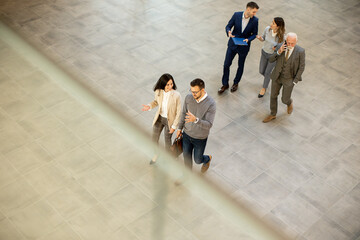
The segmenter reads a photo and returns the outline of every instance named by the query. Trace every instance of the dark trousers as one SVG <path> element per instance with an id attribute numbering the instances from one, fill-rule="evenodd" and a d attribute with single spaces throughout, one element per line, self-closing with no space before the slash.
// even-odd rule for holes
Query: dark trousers
<path id="1" fill-rule="evenodd" d="M 281 87 L 283 87 L 282 93 L 282 97 L 281 99 L 283 103 L 289 106 L 292 102 L 291 95 L 294 85 L 292 81 L 292 79 L 287 79 L 280 77 L 279 79 L 275 80 L 272 81 L 271 90 L 270 105 L 271 115 L 276 116 L 277 112 L 278 102 L 277 103 L 277 98 L 280 92 Z"/>
<path id="2" fill-rule="evenodd" d="M 185 166 L 189 167 L 191 170 L 193 164 L 192 159 L 192 155 L 194 151 L 194 160 L 196 164 L 206 163 L 210 161 L 210 157 L 208 155 L 204 155 L 204 151 L 206 146 L 207 141 L 207 137 L 206 139 L 196 139 L 191 137 L 184 132 L 183 133 L 183 153 Z"/>
<path id="3" fill-rule="evenodd" d="M 235 56 L 236 56 L 237 53 L 239 57 L 238 60 L 238 67 L 234 81 L 234 84 L 238 84 L 240 81 L 243 73 L 245 61 L 246 57 L 248 53 L 246 50 L 246 52 L 240 51 L 239 47 L 234 48 L 228 47 L 227 50 L 225 58 L 223 71 L 222 84 L 224 86 L 229 86 L 229 81 L 230 67 Z"/>

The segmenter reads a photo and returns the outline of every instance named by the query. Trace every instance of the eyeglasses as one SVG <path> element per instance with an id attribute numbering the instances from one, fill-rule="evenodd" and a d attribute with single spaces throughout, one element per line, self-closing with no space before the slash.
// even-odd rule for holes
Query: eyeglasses
<path id="1" fill-rule="evenodd" d="M 202 90 L 197 91 L 193 91 L 189 90 L 190 93 L 191 91 L 191 93 L 196 95 Z"/>

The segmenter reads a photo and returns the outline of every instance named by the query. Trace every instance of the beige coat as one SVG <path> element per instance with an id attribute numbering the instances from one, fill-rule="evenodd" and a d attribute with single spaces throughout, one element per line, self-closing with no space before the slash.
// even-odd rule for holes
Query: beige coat
<path id="1" fill-rule="evenodd" d="M 179 121 L 181 112 L 181 96 L 179 92 L 174 90 L 172 90 L 170 94 L 167 106 L 167 113 L 168 127 L 170 128 L 174 125 L 177 129 Z M 149 104 L 151 109 L 156 108 L 154 107 L 160 106 L 157 110 L 153 121 L 153 125 L 154 125 L 158 118 L 160 114 L 161 106 L 162 108 L 163 96 L 163 91 L 159 89 L 155 91 L 155 99 Z"/>

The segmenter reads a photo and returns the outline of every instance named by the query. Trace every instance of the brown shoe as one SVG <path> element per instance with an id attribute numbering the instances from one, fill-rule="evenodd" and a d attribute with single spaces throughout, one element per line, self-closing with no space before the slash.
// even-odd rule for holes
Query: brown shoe
<path id="1" fill-rule="evenodd" d="M 209 155 L 210 160 L 206 163 L 203 164 L 201 168 L 201 173 L 205 173 L 208 169 L 210 165 L 211 159 L 212 161 L 212 157 L 213 156 Z"/>
<path id="2" fill-rule="evenodd" d="M 218 90 L 218 94 L 222 94 L 223 92 L 229 88 L 229 86 L 223 86 Z"/>
<path id="3" fill-rule="evenodd" d="M 238 84 L 234 84 L 231 88 L 230 90 L 231 92 L 235 92 L 238 88 Z"/>
<path id="4" fill-rule="evenodd" d="M 277 116 L 270 115 L 266 117 L 263 121 L 263 123 L 266 123 L 271 121 L 277 118 L 275 117 Z"/>
<path id="5" fill-rule="evenodd" d="M 293 103 L 291 103 L 287 108 L 287 113 L 290 114 L 293 112 Z"/>

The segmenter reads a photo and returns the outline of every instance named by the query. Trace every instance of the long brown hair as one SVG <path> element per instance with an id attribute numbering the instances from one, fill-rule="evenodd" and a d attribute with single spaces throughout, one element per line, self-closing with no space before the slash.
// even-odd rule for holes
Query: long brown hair
<path id="1" fill-rule="evenodd" d="M 278 28 L 277 29 L 276 35 L 278 38 L 278 43 L 280 43 L 284 41 L 285 27 L 285 23 L 283 19 L 284 18 L 279 17 L 275 17 L 274 20 L 274 21 Z"/>

